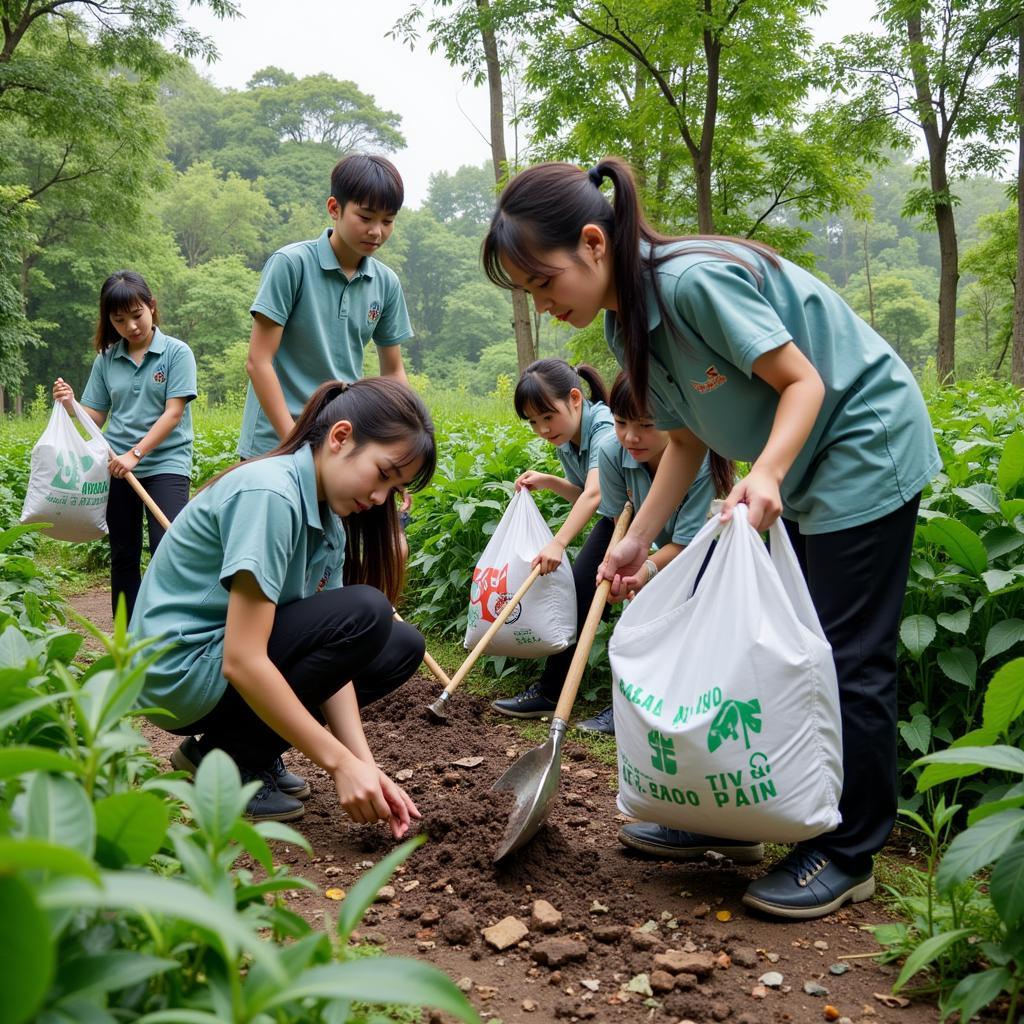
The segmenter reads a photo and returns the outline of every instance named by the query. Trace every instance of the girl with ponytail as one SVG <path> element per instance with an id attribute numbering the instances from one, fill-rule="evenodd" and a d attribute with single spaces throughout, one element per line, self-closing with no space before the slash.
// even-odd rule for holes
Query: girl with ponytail
<path id="1" fill-rule="evenodd" d="M 232 467 L 201 489 L 174 523 L 145 573 L 130 627 L 133 635 L 171 641 L 149 668 L 139 704 L 167 711 L 155 724 L 186 738 L 170 759 L 176 768 L 192 772 L 205 754 L 218 747 L 232 756 L 245 780 L 262 782 L 246 811 L 253 820 L 293 820 L 301 816 L 309 785 L 285 768 L 280 755 L 293 746 L 332 776 L 342 808 L 357 822 L 388 821 L 397 839 L 419 813 L 409 796 L 376 766 L 362 729 L 359 708 L 391 692 L 410 677 L 422 659 L 425 642 L 414 628 L 392 617 L 403 577 L 395 494 L 404 488 L 419 489 L 428 483 L 436 466 L 433 426 L 423 403 L 404 385 L 381 377 L 348 384 L 336 380 L 317 388 L 286 439 L 266 455 Z"/>
<path id="2" fill-rule="evenodd" d="M 600 568 L 603 578 L 634 578 L 645 562 L 651 541 L 689 490 L 709 449 L 752 465 L 724 501 L 722 516 L 728 522 L 737 503 L 746 504 L 750 524 L 763 531 L 783 515 L 836 663 L 842 712 L 845 779 L 839 828 L 793 849 L 769 874 L 749 885 L 743 902 L 763 911 L 790 918 L 815 918 L 874 893 L 872 862 L 891 832 L 897 805 L 897 639 L 920 493 L 941 466 L 928 415 L 914 377 L 889 345 L 820 280 L 756 241 L 716 236 L 667 237 L 654 230 L 643 215 L 632 173 L 624 161 L 608 157 L 589 171 L 558 163 L 541 164 L 513 177 L 501 196 L 483 247 L 484 269 L 493 283 L 530 292 L 538 308 L 582 328 L 603 311 L 606 341 L 669 440 L 648 496 L 625 537 Z M 643 825 L 623 829 L 627 843 L 676 859 L 700 858 L 707 849 L 736 853 L 735 842 Z M 602 190 L 610 181 L 612 202 Z"/>
<path id="3" fill-rule="evenodd" d="M 599 447 L 613 432 L 605 386 L 597 369 L 584 363 L 574 368 L 562 359 L 548 358 L 533 362 L 523 372 L 513 395 L 517 416 L 527 421 L 536 434 L 554 446 L 565 477 L 528 470 L 516 478 L 516 489 L 551 490 L 573 505 L 567 519 L 551 541 L 532 561 L 545 574 L 558 568 L 566 548 L 589 523 L 601 500 L 597 463 Z M 519 694 L 493 702 L 493 707 L 503 714 L 521 718 L 536 718 L 552 713 L 575 650 L 575 645 L 547 659 L 540 678 Z M 588 536 L 573 566 L 577 605 L 577 625 L 582 625 L 594 596 L 596 570 L 610 540 L 614 524 L 610 518 L 601 518 Z M 590 393 L 589 401 L 583 394 L 584 382 Z"/>

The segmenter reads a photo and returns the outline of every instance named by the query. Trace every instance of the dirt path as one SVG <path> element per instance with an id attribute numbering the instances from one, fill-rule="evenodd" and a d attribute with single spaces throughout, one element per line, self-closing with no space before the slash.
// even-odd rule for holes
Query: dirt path
<path id="1" fill-rule="evenodd" d="M 622 820 L 615 807 L 615 772 L 575 743 L 567 746 L 561 792 L 547 825 L 526 849 L 498 868 L 490 858 L 507 819 L 507 807 L 495 805 L 489 786 L 515 756 L 535 745 L 478 699 L 462 693 L 453 699 L 450 723 L 433 725 L 423 709 L 439 688 L 430 678 L 416 677 L 400 691 L 365 712 L 367 738 L 384 768 L 400 777 L 419 806 L 430 841 L 409 860 L 391 892 L 369 912 L 362 929 L 363 938 L 438 965 L 461 985 L 484 1016 L 508 1024 L 576 1020 L 628 1024 L 816 1022 L 828 1019 L 826 1007 L 863 1024 L 922 1024 L 939 1019 L 934 1007 L 922 1003 L 896 1008 L 884 1004 L 897 971 L 869 959 L 878 947 L 864 927 L 890 918 L 875 901 L 847 908 L 819 921 L 781 924 L 747 912 L 739 902 L 746 883 L 763 869 L 709 862 L 691 866 L 647 860 L 629 852 L 615 840 Z M 281 858 L 317 886 L 317 891 L 290 894 L 289 906 L 313 921 L 337 909 L 324 890 L 348 887 L 366 867 L 394 845 L 381 826 L 356 826 L 341 816 L 329 777 L 299 755 L 292 755 L 290 765 L 309 779 L 314 790 L 298 827 L 314 846 L 312 862 L 299 851 L 284 848 Z M 109 628 L 108 596 L 100 590 L 72 597 L 71 604 L 103 628 Z M 481 932 L 511 916 L 529 930 L 501 952 L 485 941 Z M 166 758 L 176 740 L 156 729 L 147 730 L 157 754 Z M 547 900 L 556 912 L 545 915 L 537 900 Z"/>

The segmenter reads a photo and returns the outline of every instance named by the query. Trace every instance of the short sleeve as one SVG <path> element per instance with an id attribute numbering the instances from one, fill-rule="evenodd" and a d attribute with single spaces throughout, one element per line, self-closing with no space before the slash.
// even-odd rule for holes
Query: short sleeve
<path id="1" fill-rule="evenodd" d="M 395 345 L 413 335 L 403 290 L 397 277 L 390 275 L 387 295 L 382 312 L 373 332 L 373 341 L 380 346 Z"/>
<path id="2" fill-rule="evenodd" d="M 197 396 L 197 379 L 195 358 L 190 348 L 185 343 L 176 346 L 168 367 L 168 379 L 166 391 L 166 398 L 185 398 L 190 401 Z"/>
<path id="3" fill-rule="evenodd" d="M 601 498 L 597 514 L 614 518 L 620 514 L 628 498 L 626 483 L 619 461 L 620 448 L 617 439 L 613 437 L 600 446 L 598 450 L 598 463 Z"/>
<path id="4" fill-rule="evenodd" d="M 259 288 L 250 308 L 250 313 L 260 313 L 279 325 L 284 325 L 289 318 L 298 296 L 303 277 L 301 264 L 294 262 L 281 252 L 276 252 L 270 256 L 263 268 Z"/>
<path id="5" fill-rule="evenodd" d="M 700 471 L 689 489 L 675 517 L 672 533 L 672 541 L 683 546 L 688 545 L 706 522 L 711 503 L 715 495 L 713 478 L 706 459 Z"/>
<path id="6" fill-rule="evenodd" d="M 791 339 L 790 333 L 773 307 L 759 291 L 754 273 L 739 263 L 715 259 L 696 263 L 681 274 L 676 285 L 674 298 L 676 311 L 684 321 L 706 344 L 750 377 L 753 364 L 760 356 L 781 346 Z"/>
<path id="7" fill-rule="evenodd" d="M 228 590 L 235 573 L 243 570 L 251 572 L 264 595 L 272 602 L 277 602 L 283 589 L 289 565 L 297 545 L 302 524 L 300 513 L 284 495 L 265 489 L 256 489 L 235 492 L 217 510 L 217 520 L 223 554 L 219 575 L 220 583 Z"/>
<path id="8" fill-rule="evenodd" d="M 109 348 L 106 353 L 98 355 L 92 365 L 89 377 L 81 396 L 81 404 L 100 412 L 108 412 L 111 405 L 111 398 L 106 376 L 106 361 L 109 357 Z"/>

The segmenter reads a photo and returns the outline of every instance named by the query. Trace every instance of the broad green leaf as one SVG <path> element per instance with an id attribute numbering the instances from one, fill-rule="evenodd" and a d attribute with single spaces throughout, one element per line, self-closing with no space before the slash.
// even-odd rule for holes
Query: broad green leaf
<path id="1" fill-rule="evenodd" d="M 33 1024 L 121 1024 L 117 1017 L 112 1016 L 109 1010 L 103 1008 L 90 999 L 71 996 L 47 1007 L 38 1017 Z"/>
<path id="2" fill-rule="evenodd" d="M 59 874 L 84 876 L 98 882 L 99 875 L 93 862 L 74 849 L 37 839 L 22 839 L 0 838 L 0 874 L 20 870 L 44 870 Z"/>
<path id="3" fill-rule="evenodd" d="M 1024 431 L 1017 430 L 1006 439 L 997 472 L 997 481 L 1000 489 L 1005 493 L 1009 493 L 1024 476 Z"/>
<path id="4" fill-rule="evenodd" d="M 955 779 L 964 778 L 977 773 L 981 769 L 976 764 L 945 763 L 934 763 L 925 765 L 917 781 L 916 790 L 919 794 L 935 786 Z M 948 750 L 955 751 L 971 747 L 990 746 L 998 741 L 999 735 L 996 731 L 985 728 L 978 728 L 950 742 Z M 940 730 L 935 727 L 932 734 L 937 738 Z M 915 762 L 910 768 L 916 768 L 920 762 Z"/>
<path id="5" fill-rule="evenodd" d="M 1000 569 L 989 569 L 982 573 L 982 578 L 985 583 L 986 587 L 990 593 L 995 593 L 1015 583 L 1016 577 L 1013 572 Z"/>
<path id="6" fill-rule="evenodd" d="M 1005 791 L 1002 797 L 980 803 L 969 812 L 967 820 L 968 825 L 972 825 L 1000 811 L 1016 807 L 1024 807 L 1024 783 L 1018 783 Z"/>
<path id="7" fill-rule="evenodd" d="M 221 750 L 213 750 L 202 759 L 196 772 L 194 784 L 195 789 L 194 798 L 197 825 L 218 845 L 222 844 L 228 837 L 236 821 L 244 810 L 245 803 L 242 798 L 240 773 L 233 760 Z"/>
<path id="8" fill-rule="evenodd" d="M 34 523 L 30 524 L 18 524 L 11 527 L 0 532 L 0 552 L 7 549 L 19 538 L 28 533 L 41 531 L 47 528 L 47 524 L 39 523 Z"/>
<path id="9" fill-rule="evenodd" d="M 942 858 L 936 876 L 937 889 L 943 893 L 987 865 L 999 859 L 1017 838 L 1024 826 L 1024 809 L 1010 809 L 986 818 L 957 835 L 950 844 Z"/>
<path id="10" fill-rule="evenodd" d="M 55 953 L 48 919 L 37 903 L 31 887 L 22 878 L 0 875 L 0 989 L 3 1006 L 0 1017 L 5 1023 L 16 1024 L 32 1019 L 44 1001 L 54 976 Z"/>
<path id="11" fill-rule="evenodd" d="M 298 847 L 305 851 L 311 857 L 313 853 L 312 846 L 304 836 L 283 822 L 272 821 L 255 823 L 254 828 L 264 839 L 282 842 Z"/>
<path id="12" fill-rule="evenodd" d="M 975 576 L 979 576 L 988 566 L 988 557 L 983 544 L 978 535 L 967 526 L 954 519 L 946 517 L 932 520 L 924 526 L 923 533 L 928 541 L 943 549 L 952 560 Z"/>
<path id="13" fill-rule="evenodd" d="M 32 746 L 11 746 L 0 750 L 0 779 L 9 779 L 32 771 L 47 772 L 69 772 L 80 775 L 84 769 L 83 764 L 49 750 Z"/>
<path id="14" fill-rule="evenodd" d="M 145 679 L 144 671 L 118 671 L 111 669 L 104 669 L 88 677 L 82 687 L 79 700 L 85 713 L 89 729 L 95 737 L 114 725 L 131 709 L 140 693 Z"/>
<path id="15" fill-rule="evenodd" d="M 1002 502 L 1001 507 L 1006 520 L 1012 523 L 1019 516 L 1024 512 L 1024 499 L 1011 499 Z"/>
<path id="16" fill-rule="evenodd" d="M 15 626 L 8 626 L 0 635 L 0 667 L 7 667 L 20 668 L 31 658 L 31 651 L 28 640 Z"/>
<path id="17" fill-rule="evenodd" d="M 81 956 L 62 960 L 60 967 L 59 985 L 62 995 L 91 996 L 120 991 L 169 970 L 179 969 L 181 965 L 175 960 L 154 957 L 132 950 L 112 950 L 105 953 Z"/>
<path id="18" fill-rule="evenodd" d="M 989 891 L 992 903 L 1007 929 L 1014 929 L 1024 915 L 1024 841 L 1018 840 L 1005 851 L 993 868 L 989 885 Z"/>
<path id="19" fill-rule="evenodd" d="M 1008 990 L 1012 981 L 1012 974 L 1006 967 L 997 967 L 978 973 L 968 975 L 960 980 L 947 999 L 941 1003 L 942 1020 L 946 1019 L 950 1013 L 959 1010 L 962 1024 L 967 1024 L 978 1012 L 996 999 L 1002 991 Z"/>
<path id="20" fill-rule="evenodd" d="M 13 725 L 28 719 L 34 712 L 42 708 L 68 699 L 68 695 L 64 693 L 52 693 L 22 701 L 0 714 L 0 732 Z"/>
<path id="21" fill-rule="evenodd" d="M 237 819 L 230 833 L 230 838 L 248 852 L 257 863 L 268 873 L 273 870 L 273 863 L 271 851 L 267 842 L 248 821 Z"/>
<path id="22" fill-rule="evenodd" d="M 420 834 L 402 844 L 359 878 L 350 889 L 340 908 L 337 925 L 337 931 L 342 943 L 346 943 L 365 912 L 374 901 L 381 887 L 385 885 L 399 865 L 405 861 L 414 851 L 426 841 L 426 835 Z"/>
<path id="23" fill-rule="evenodd" d="M 55 661 L 66 665 L 71 663 L 84 641 L 84 637 L 80 634 L 72 632 L 65 632 L 54 636 L 47 642 L 47 656 L 50 661 Z"/>
<path id="24" fill-rule="evenodd" d="M 939 613 L 936 618 L 939 625 L 951 632 L 958 634 L 966 634 L 970 624 L 971 616 L 971 611 L 967 608 L 963 608 L 954 613 Z"/>
<path id="25" fill-rule="evenodd" d="M 224 1024 L 222 1017 L 216 1014 L 198 1010 L 173 1009 L 157 1011 L 137 1018 L 135 1024 Z"/>
<path id="26" fill-rule="evenodd" d="M 346 998 L 367 1002 L 374 1005 L 391 1004 L 434 1007 L 469 1024 L 480 1024 L 480 1018 L 465 997 L 448 977 L 435 967 L 418 961 L 403 958 L 381 957 L 336 964 L 323 965 L 312 968 L 274 995 L 262 1009 L 268 1010 L 304 999 Z"/>
<path id="27" fill-rule="evenodd" d="M 93 854 L 95 839 L 95 821 L 92 804 L 79 782 L 59 776 L 38 772 L 27 786 L 25 820 L 26 836 L 69 847 L 89 857 Z"/>
<path id="28" fill-rule="evenodd" d="M 986 533 L 982 539 L 988 553 L 990 561 L 1012 552 L 1024 545 L 1024 535 L 1011 526 L 994 528 Z"/>
<path id="29" fill-rule="evenodd" d="M 159 850 L 164 841 L 168 823 L 168 808 L 166 803 L 153 793 L 134 791 L 115 794 L 99 800 L 95 805 L 97 834 L 96 858 L 104 867 L 121 868 L 128 864 L 143 865 Z"/>
<path id="30" fill-rule="evenodd" d="M 983 709 L 983 722 L 985 727 L 1001 734 L 1006 732 L 1010 724 L 1024 713 L 1024 658 L 1018 658 L 1002 666 L 993 676 L 986 691 Z"/>
<path id="31" fill-rule="evenodd" d="M 907 958 L 901 971 L 893 987 L 893 992 L 898 992 L 915 974 L 942 954 L 948 948 L 958 942 L 965 940 L 967 936 L 971 934 L 971 929 L 961 928 L 931 936 L 917 946 Z"/>
<path id="32" fill-rule="evenodd" d="M 1010 618 L 997 623 L 990 629 L 985 639 L 985 651 L 982 659 L 982 663 L 1005 652 L 1024 639 L 1024 621 L 1016 618 Z"/>
<path id="33" fill-rule="evenodd" d="M 900 628 L 900 637 L 912 657 L 918 658 L 934 639 L 937 631 L 935 621 L 927 615 L 920 614 L 909 616 L 902 621 Z"/>
<path id="34" fill-rule="evenodd" d="M 937 660 L 938 665 L 945 675 L 953 681 L 970 688 L 974 687 L 977 674 L 977 658 L 972 650 L 962 647 L 954 647 L 939 653 Z"/>
<path id="35" fill-rule="evenodd" d="M 1024 750 L 1002 745 L 996 745 L 987 747 L 966 747 L 950 748 L 927 755 L 917 760 L 912 767 L 927 764 L 943 764 L 971 766 L 977 770 L 988 768 L 1024 775 Z"/>
<path id="36" fill-rule="evenodd" d="M 1001 515 L 1000 501 L 1001 496 L 998 490 L 990 484 L 978 483 L 966 488 L 954 488 L 953 492 L 970 506 L 981 512 L 992 515 Z"/>
<path id="37" fill-rule="evenodd" d="M 923 714 L 918 714 L 909 722 L 900 722 L 899 730 L 907 747 L 912 751 L 920 753 L 927 751 L 931 737 L 931 720 Z"/>

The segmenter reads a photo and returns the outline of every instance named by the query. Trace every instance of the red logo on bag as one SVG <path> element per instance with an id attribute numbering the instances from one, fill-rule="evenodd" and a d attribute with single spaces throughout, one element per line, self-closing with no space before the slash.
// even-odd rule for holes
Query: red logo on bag
<path id="1" fill-rule="evenodd" d="M 715 366 L 713 364 L 706 369 L 706 380 L 702 382 L 690 380 L 691 386 L 700 394 L 705 394 L 714 390 L 727 382 L 727 377 L 719 372 Z"/>
<path id="2" fill-rule="evenodd" d="M 493 622 L 512 595 L 508 591 L 508 563 L 500 568 L 478 567 L 474 569 L 470 600 L 471 605 L 478 605 L 481 619 L 487 622 Z M 521 610 L 521 605 L 515 609 L 508 621 L 515 621 Z"/>

